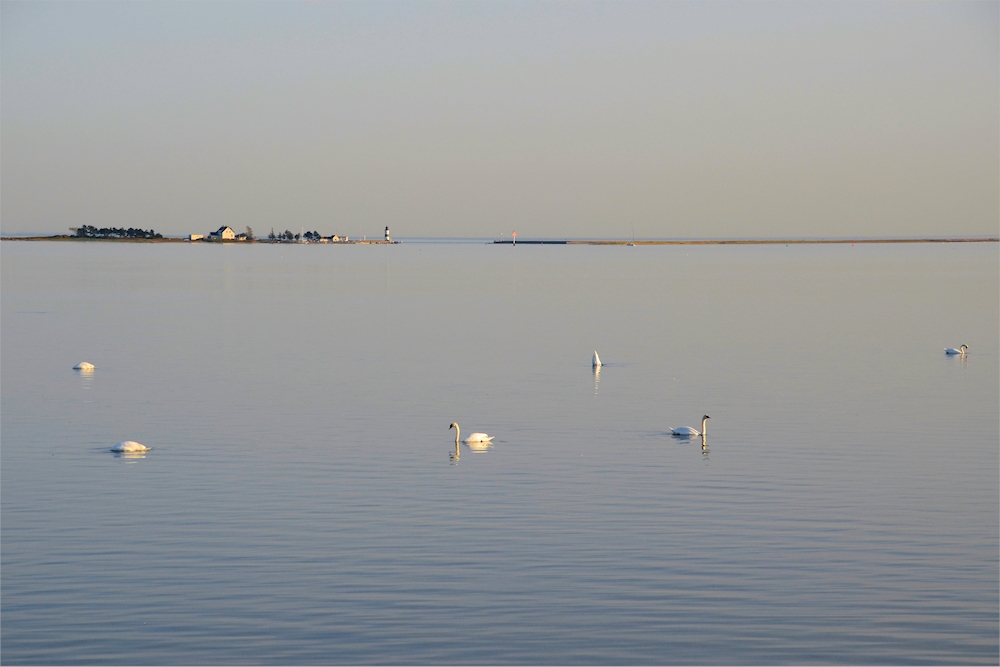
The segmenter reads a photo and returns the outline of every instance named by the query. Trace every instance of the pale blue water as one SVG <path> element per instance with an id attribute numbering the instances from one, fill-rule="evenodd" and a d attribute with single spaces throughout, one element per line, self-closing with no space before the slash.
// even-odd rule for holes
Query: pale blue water
<path id="1" fill-rule="evenodd" d="M 2 660 L 3 664 L 486 663 L 578 664 L 997 663 L 1000 557 L 1000 334 L 997 244 L 671 247 L 495 246 L 478 243 L 408 243 L 386 246 L 240 246 L 3 242 L 0 352 Z M 455 451 L 450 422 L 497 437 L 489 452 Z M 669 426 L 698 424 L 709 413 L 707 446 L 668 437 Z M 153 447 L 143 459 L 118 458 L 107 449 L 128 438 Z M 945 357 L 943 347 L 970 344 L 967 359 Z M 606 365 L 597 378 L 589 366 L 595 348 Z M 92 376 L 70 370 L 80 360 L 98 365 Z"/>

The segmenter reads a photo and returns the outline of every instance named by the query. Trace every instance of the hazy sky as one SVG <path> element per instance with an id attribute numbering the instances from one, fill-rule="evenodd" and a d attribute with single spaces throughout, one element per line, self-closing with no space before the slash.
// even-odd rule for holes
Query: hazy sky
<path id="1" fill-rule="evenodd" d="M 314 229 L 322 233 L 377 234 L 388 224 L 396 236 L 492 236 L 516 230 L 525 237 L 698 237 L 997 234 L 1000 220 L 1000 3 L 974 2 L 711 2 L 13 2 L 0 2 L 0 222 L 3 232 L 62 233 L 77 225 L 140 227 L 171 235 L 210 231 L 224 224 L 257 231 Z"/>

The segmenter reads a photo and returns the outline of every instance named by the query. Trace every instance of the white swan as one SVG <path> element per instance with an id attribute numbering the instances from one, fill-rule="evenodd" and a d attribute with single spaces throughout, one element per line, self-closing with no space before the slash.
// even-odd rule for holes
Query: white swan
<path id="1" fill-rule="evenodd" d="M 466 444 L 483 443 L 489 443 L 494 438 L 484 433 L 475 432 L 469 435 L 468 437 L 460 441 Z M 460 429 L 457 423 L 454 422 L 450 424 L 449 428 L 456 428 L 456 437 L 455 441 L 457 445 L 460 440 Z"/>
<path id="2" fill-rule="evenodd" d="M 95 370 L 96 366 L 88 362 L 82 362 L 73 367 L 74 370 L 89 371 Z"/>
<path id="3" fill-rule="evenodd" d="M 144 452 L 149 451 L 150 448 L 135 441 L 123 441 L 112 447 L 110 451 L 115 452 Z"/>
<path id="4" fill-rule="evenodd" d="M 700 432 L 693 428 L 688 426 L 678 427 L 671 429 L 671 435 L 685 437 L 704 435 L 706 434 L 706 423 L 710 416 L 704 414 L 702 421 L 702 430 Z"/>
<path id="5" fill-rule="evenodd" d="M 968 349 L 968 345 L 962 344 L 959 349 L 953 348 L 946 348 L 944 352 L 948 355 L 958 355 L 965 356 Z"/>
<path id="6" fill-rule="evenodd" d="M 595 350 L 593 355 L 592 366 L 594 368 L 599 368 L 603 365 L 601 361 L 596 350 Z"/>

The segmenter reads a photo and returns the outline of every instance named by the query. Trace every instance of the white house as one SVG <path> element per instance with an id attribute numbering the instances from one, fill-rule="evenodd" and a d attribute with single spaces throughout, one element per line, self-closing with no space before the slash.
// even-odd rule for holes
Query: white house
<path id="1" fill-rule="evenodd" d="M 200 240 L 204 238 L 204 235 L 200 234 L 190 234 L 188 238 L 189 241 L 195 241 Z"/>
<path id="2" fill-rule="evenodd" d="M 214 239 L 229 240 L 235 240 L 236 236 L 234 231 L 231 227 L 225 226 L 220 228 L 215 232 L 211 232 L 209 236 Z"/>

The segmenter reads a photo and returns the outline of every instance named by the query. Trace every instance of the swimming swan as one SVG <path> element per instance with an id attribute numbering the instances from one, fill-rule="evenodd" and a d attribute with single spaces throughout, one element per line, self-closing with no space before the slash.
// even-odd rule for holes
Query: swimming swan
<path id="1" fill-rule="evenodd" d="M 962 344 L 959 349 L 953 348 L 946 348 L 944 352 L 948 355 L 958 355 L 965 356 L 968 349 L 968 345 Z"/>
<path id="2" fill-rule="evenodd" d="M 135 441 L 123 441 L 112 447 L 110 451 L 115 452 L 144 452 L 149 451 L 149 448 Z"/>
<path id="3" fill-rule="evenodd" d="M 596 350 L 595 350 L 593 355 L 592 366 L 594 368 L 599 368 L 603 365 L 601 361 Z"/>
<path id="4" fill-rule="evenodd" d="M 73 367 L 74 370 L 91 371 L 97 367 L 92 364 L 88 362 L 82 362 Z"/>
<path id="5" fill-rule="evenodd" d="M 489 443 L 494 438 L 484 433 L 475 432 L 469 435 L 466 439 L 462 440 L 465 444 L 480 443 Z M 457 423 L 454 422 L 450 424 L 449 428 L 456 428 L 456 437 L 455 441 L 457 445 L 460 440 L 460 429 Z"/>
<path id="6" fill-rule="evenodd" d="M 684 437 L 704 435 L 706 434 L 706 423 L 710 416 L 704 414 L 702 421 L 702 430 L 700 432 L 691 427 L 685 426 L 671 429 L 671 435 Z"/>

